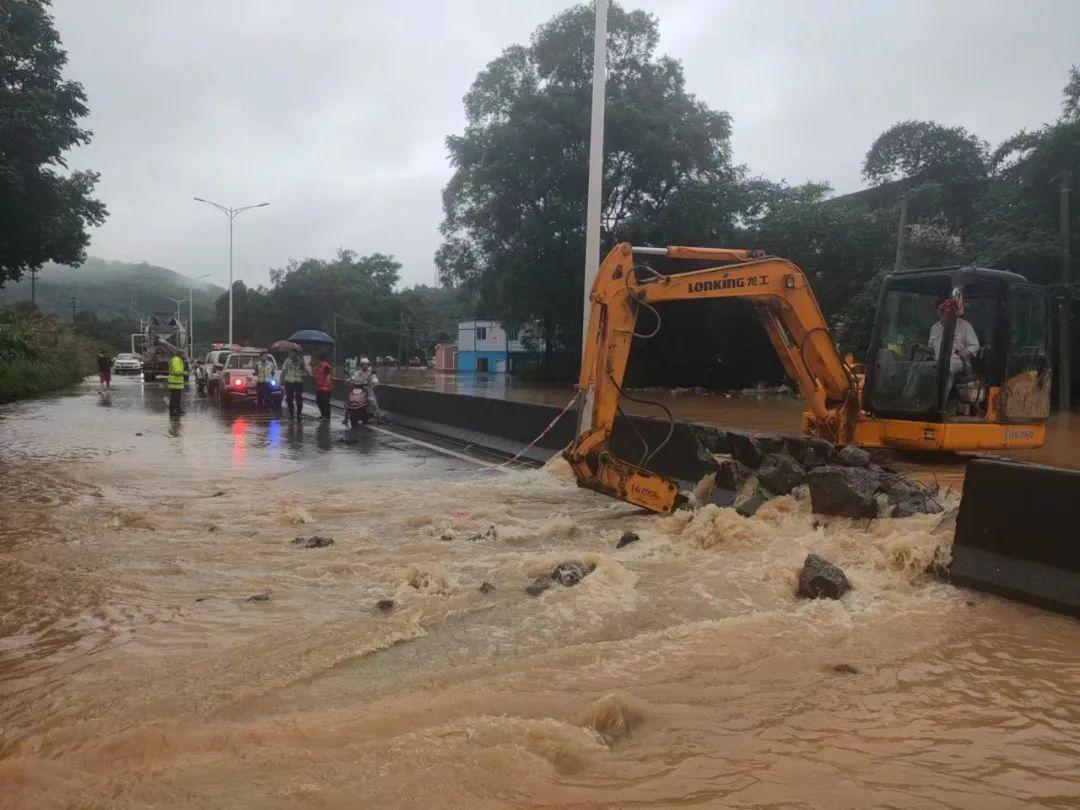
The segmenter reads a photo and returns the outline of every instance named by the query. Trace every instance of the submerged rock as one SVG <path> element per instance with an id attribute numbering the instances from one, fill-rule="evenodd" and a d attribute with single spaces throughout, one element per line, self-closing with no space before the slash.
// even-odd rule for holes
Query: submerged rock
<path id="1" fill-rule="evenodd" d="M 323 548 L 334 544 L 333 538 L 316 535 L 308 537 L 297 536 L 292 542 L 292 545 L 305 548 Z"/>
<path id="2" fill-rule="evenodd" d="M 479 587 L 480 592 L 485 594 L 493 592 L 497 589 L 491 582 L 484 581 Z"/>
<path id="3" fill-rule="evenodd" d="M 532 596 L 536 596 L 552 587 L 555 583 L 554 579 L 545 576 L 536 579 L 525 588 L 525 592 Z"/>
<path id="4" fill-rule="evenodd" d="M 579 561 L 568 561 L 559 564 L 552 570 L 551 574 L 537 578 L 525 588 L 526 593 L 536 596 L 557 584 L 567 587 L 576 586 L 583 579 L 595 570 L 595 565 L 588 565 Z"/>
<path id="5" fill-rule="evenodd" d="M 810 553 L 806 558 L 799 577 L 798 588 L 796 594 L 796 598 L 813 599 L 824 598 L 837 599 L 850 590 L 850 585 L 843 570 L 816 554 Z"/>
<path id="6" fill-rule="evenodd" d="M 247 602 L 252 603 L 268 602 L 271 598 L 269 593 L 265 592 L 261 592 L 249 596 L 246 600 Z"/>
<path id="7" fill-rule="evenodd" d="M 589 574 L 595 570 L 595 565 L 590 565 L 577 561 L 570 561 L 559 564 L 553 571 L 550 577 L 560 584 L 566 587 L 571 587 L 576 585 Z"/>
<path id="8" fill-rule="evenodd" d="M 395 606 L 395 602 L 391 599 L 384 599 L 378 601 L 375 606 L 376 610 L 383 612 L 390 612 Z"/>
<path id="9" fill-rule="evenodd" d="M 771 499 L 770 493 L 762 487 L 757 477 L 750 477 L 742 486 L 736 494 L 733 503 L 736 512 L 744 517 L 752 517 L 764 503 Z"/>
<path id="10" fill-rule="evenodd" d="M 876 470 L 828 465 L 809 470 L 807 480 L 810 492 L 813 513 L 855 518 L 874 518 L 877 514 L 875 494 L 880 484 L 880 475 Z"/>
<path id="11" fill-rule="evenodd" d="M 848 674 L 850 675 L 859 674 L 859 670 L 854 665 L 846 663 L 840 663 L 832 666 L 831 671 L 838 674 Z"/>
<path id="12" fill-rule="evenodd" d="M 470 535 L 466 538 L 467 541 L 472 542 L 483 540 L 497 540 L 498 534 L 494 525 L 490 525 L 486 531 L 482 533 L 477 533 Z"/>
<path id="13" fill-rule="evenodd" d="M 640 537 L 637 533 L 628 530 L 624 532 L 617 543 L 616 549 L 620 549 L 628 545 L 639 541 Z"/>
<path id="14" fill-rule="evenodd" d="M 891 506 L 890 516 L 895 518 L 906 517 L 916 514 L 937 514 L 943 511 L 942 506 L 934 499 L 926 488 L 917 483 L 904 479 L 898 479 L 887 489 L 887 501 Z"/>

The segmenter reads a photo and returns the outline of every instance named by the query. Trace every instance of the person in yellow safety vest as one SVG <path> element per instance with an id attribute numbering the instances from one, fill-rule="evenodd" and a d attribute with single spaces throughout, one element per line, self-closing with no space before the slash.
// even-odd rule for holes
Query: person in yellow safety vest
<path id="1" fill-rule="evenodd" d="M 183 359 L 179 350 L 175 350 L 168 367 L 167 386 L 169 390 L 169 416 L 178 416 L 182 414 L 181 405 L 181 397 L 185 384 L 184 375 L 185 369 Z"/>

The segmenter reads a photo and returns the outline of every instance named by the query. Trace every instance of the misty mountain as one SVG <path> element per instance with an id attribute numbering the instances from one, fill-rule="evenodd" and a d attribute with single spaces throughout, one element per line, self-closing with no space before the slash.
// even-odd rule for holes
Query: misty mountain
<path id="1" fill-rule="evenodd" d="M 145 263 L 127 263 L 91 257 L 79 268 L 50 264 L 44 266 L 37 276 L 37 301 L 39 308 L 48 313 L 71 319 L 73 296 L 77 311 L 91 313 L 104 320 L 120 317 L 137 319 L 155 311 L 176 311 L 176 303 L 170 299 L 184 299 L 181 308 L 183 319 L 187 321 L 187 303 L 189 283 L 193 286 L 193 303 L 196 319 L 212 317 L 215 300 L 226 290 L 202 281 L 189 282 L 187 277 L 168 269 Z M 31 299 L 31 279 L 27 274 L 20 283 L 7 285 L 0 289 L 0 306 Z"/>

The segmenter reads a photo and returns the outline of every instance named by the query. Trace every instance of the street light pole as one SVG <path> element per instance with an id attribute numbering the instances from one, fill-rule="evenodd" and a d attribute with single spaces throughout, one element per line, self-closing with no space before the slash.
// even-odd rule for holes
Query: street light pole
<path id="1" fill-rule="evenodd" d="M 194 197 L 195 201 L 206 203 L 223 212 L 229 218 L 229 288 L 228 341 L 231 346 L 233 342 L 233 234 L 234 230 L 233 223 L 237 216 L 247 210 L 269 206 L 268 202 L 238 207 L 224 206 L 218 203 L 202 198 Z"/>
<path id="2" fill-rule="evenodd" d="M 583 356 L 591 307 L 590 296 L 599 267 L 603 166 L 604 117 L 605 109 L 607 16 L 609 0 L 595 0 L 595 25 L 588 182 L 584 285 L 583 335 L 582 352 Z"/>
<path id="3" fill-rule="evenodd" d="M 189 357 L 194 359 L 194 331 L 193 308 L 193 282 L 202 279 L 209 277 L 210 274 L 204 274 L 197 277 L 189 278 L 189 328 L 188 332 L 189 340 Z"/>

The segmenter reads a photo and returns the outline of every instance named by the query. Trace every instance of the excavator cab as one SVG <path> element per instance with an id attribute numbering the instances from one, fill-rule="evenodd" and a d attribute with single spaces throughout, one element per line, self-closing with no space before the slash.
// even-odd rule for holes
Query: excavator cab
<path id="1" fill-rule="evenodd" d="M 1050 305 L 1047 291 L 1014 273 L 973 267 L 954 267 L 904 271 L 888 275 L 883 282 L 869 351 L 862 401 L 863 409 L 874 418 L 939 423 L 1019 423 L 1045 420 L 1049 414 L 1051 379 L 1050 352 Z"/>

